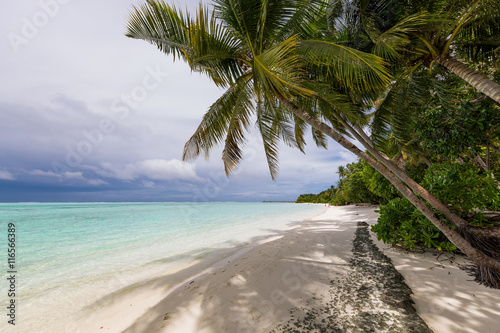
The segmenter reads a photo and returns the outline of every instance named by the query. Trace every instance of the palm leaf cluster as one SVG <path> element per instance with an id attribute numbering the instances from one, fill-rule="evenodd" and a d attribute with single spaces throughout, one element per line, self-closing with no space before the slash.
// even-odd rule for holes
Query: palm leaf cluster
<path id="1" fill-rule="evenodd" d="M 448 89 L 445 81 L 454 80 L 435 61 L 444 57 L 456 57 L 468 61 L 485 61 L 483 68 L 490 69 L 496 58 L 495 51 L 500 52 L 500 2 L 487 0 L 465 1 L 434 1 L 420 0 L 411 2 L 396 0 L 334 0 L 337 11 L 331 13 L 330 19 L 337 32 L 338 42 L 375 54 L 389 61 L 393 80 L 385 92 L 375 98 L 374 110 L 371 120 L 371 138 L 375 146 L 391 155 L 395 152 L 401 152 L 413 155 L 423 154 L 410 129 L 412 115 L 415 108 L 422 108 L 431 100 L 439 102 L 446 108 L 454 104 L 453 92 Z"/>
<path id="2" fill-rule="evenodd" d="M 196 131 L 185 145 L 183 158 L 189 160 L 201 155 L 207 156 L 216 145 L 224 145 L 222 157 L 227 175 L 234 170 L 243 156 L 242 150 L 246 135 L 254 123 L 261 135 L 272 179 L 278 175 L 278 149 L 281 141 L 290 146 L 304 150 L 307 125 L 281 104 L 282 99 L 302 104 L 307 112 L 334 125 L 338 130 L 343 131 L 343 126 L 337 119 L 340 114 L 347 114 L 346 119 L 353 122 L 364 119 L 358 108 L 354 108 L 348 103 L 350 98 L 332 92 L 328 87 L 338 87 L 348 92 L 374 91 L 388 83 L 388 73 L 384 68 L 382 59 L 331 41 L 314 39 L 321 33 L 320 28 L 326 19 L 325 13 L 329 5 L 328 1 L 316 0 L 258 0 L 215 0 L 213 12 L 201 5 L 193 17 L 171 6 L 159 1 L 149 1 L 133 10 L 128 22 L 127 36 L 147 41 L 159 48 L 162 52 L 187 62 L 192 70 L 205 74 L 218 86 L 226 89 L 222 96 L 209 107 Z M 326 136 L 312 128 L 313 141 L 319 146 L 326 147 Z M 325 79 L 323 90 L 317 83 L 319 77 Z"/>

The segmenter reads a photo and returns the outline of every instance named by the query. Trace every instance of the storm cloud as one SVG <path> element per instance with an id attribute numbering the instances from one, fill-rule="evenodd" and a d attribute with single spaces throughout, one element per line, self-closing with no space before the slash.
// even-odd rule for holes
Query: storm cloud
<path id="1" fill-rule="evenodd" d="M 318 192 L 334 184 L 338 178 L 335 172 L 339 165 L 354 161 L 355 157 L 330 141 L 328 150 L 317 149 L 310 139 L 306 155 L 285 146 L 280 149 L 280 176 L 276 182 L 271 181 L 260 138 L 255 127 L 249 135 L 242 165 L 229 180 L 224 173 L 220 147 L 215 149 L 209 160 L 181 161 L 183 146 L 195 130 L 204 112 L 223 92 L 201 74 L 192 73 L 185 63 L 175 62 L 146 42 L 129 39 L 124 36 L 126 20 L 132 7 L 142 2 L 117 0 L 91 2 L 80 0 L 29 0 L 5 3 L 0 14 L 0 49 L 2 56 L 0 90 L 0 201 L 218 201 L 293 200 L 301 193 Z M 199 0 L 177 2 L 178 7 L 194 11 Z"/>

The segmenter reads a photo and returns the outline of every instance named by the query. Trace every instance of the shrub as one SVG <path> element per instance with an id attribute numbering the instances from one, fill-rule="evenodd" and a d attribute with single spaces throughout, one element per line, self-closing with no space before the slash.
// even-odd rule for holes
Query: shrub
<path id="1" fill-rule="evenodd" d="M 499 208 L 500 195 L 497 182 L 487 174 L 481 173 L 470 165 L 462 164 L 436 164 L 426 170 L 423 180 L 422 185 L 444 203 L 448 204 L 451 210 L 464 218 L 468 219 L 471 224 L 484 226 L 487 222 L 480 210 L 489 209 L 495 210 Z M 457 248 L 448 241 L 444 235 L 406 199 L 396 198 L 380 208 L 380 216 L 377 224 L 372 227 L 372 231 L 376 232 L 378 239 L 391 244 L 397 244 L 412 249 L 417 243 L 440 250 L 453 251 Z"/>
<path id="2" fill-rule="evenodd" d="M 365 184 L 370 192 L 374 194 L 379 198 L 379 202 L 383 203 L 387 203 L 400 195 L 396 188 L 381 174 L 372 167 L 367 163 L 363 161 L 363 169 L 362 176 Z"/>
<path id="3" fill-rule="evenodd" d="M 473 215 L 472 222 L 476 219 L 482 220 L 482 215 L 477 211 L 486 209 L 493 210 L 499 209 L 500 197 L 500 193 L 497 182 L 488 174 L 480 173 L 478 169 L 466 164 L 452 163 L 454 164 L 435 164 L 426 171 L 422 186 L 432 193 L 443 202 L 448 204 L 453 212 L 465 218 Z"/>
<path id="4" fill-rule="evenodd" d="M 372 226 L 371 230 L 377 234 L 377 238 L 385 243 L 396 245 L 400 245 L 407 248 L 412 249 L 419 244 L 432 248 L 443 249 L 450 252 L 454 251 L 456 247 L 446 239 L 446 237 L 405 198 L 397 198 L 392 200 L 386 205 L 379 208 L 380 216 L 376 225 Z"/>

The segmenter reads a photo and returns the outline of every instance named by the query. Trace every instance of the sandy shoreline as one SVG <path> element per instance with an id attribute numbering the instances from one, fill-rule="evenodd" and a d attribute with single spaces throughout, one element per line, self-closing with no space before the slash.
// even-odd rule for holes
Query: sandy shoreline
<path id="1" fill-rule="evenodd" d="M 316 309 L 329 302 L 328 313 L 317 319 L 338 316 L 334 306 L 350 307 L 338 302 L 343 296 L 352 297 L 352 289 L 347 295 L 341 294 L 347 280 L 351 285 L 367 278 L 353 293 L 369 288 L 376 290 L 385 290 L 374 276 L 363 277 L 352 265 L 354 259 L 353 242 L 359 221 L 376 224 L 377 215 L 372 207 L 334 207 L 294 228 L 276 236 L 225 254 L 215 254 L 194 263 L 179 272 L 128 288 L 102 302 L 100 308 L 88 309 L 86 315 L 72 325 L 72 332 L 255 332 L 281 331 L 298 316 L 311 316 L 307 309 Z M 393 260 L 395 266 L 415 293 L 412 297 L 418 313 L 430 328 L 436 332 L 500 332 L 500 290 L 487 289 L 472 282 L 470 277 L 456 267 L 460 259 L 444 260 L 444 256 L 440 256 L 441 264 L 431 253 L 417 254 L 404 254 L 390 248 L 371 237 L 385 254 Z M 359 307 L 378 307 L 374 309 L 362 309 L 364 314 L 381 317 L 391 315 L 395 322 L 404 322 L 394 310 L 394 300 L 386 300 L 383 291 L 379 297 L 384 302 L 360 303 Z M 347 326 L 357 320 L 356 309 L 348 309 L 352 315 L 345 318 Z M 312 329 L 300 330 L 308 333 Z"/>

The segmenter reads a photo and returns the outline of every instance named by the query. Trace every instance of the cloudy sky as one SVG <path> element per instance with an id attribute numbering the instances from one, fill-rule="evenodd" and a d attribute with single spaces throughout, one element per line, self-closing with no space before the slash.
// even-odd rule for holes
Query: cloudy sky
<path id="1" fill-rule="evenodd" d="M 301 193 L 317 193 L 335 183 L 338 178 L 335 172 L 338 166 L 354 161 L 355 157 L 330 141 L 328 151 L 316 148 L 310 139 L 305 154 L 283 146 L 280 152 L 280 176 L 274 183 L 270 177 L 256 128 L 249 134 L 244 159 L 237 173 L 229 179 L 225 178 L 219 149 L 214 150 L 208 161 L 202 158 L 191 163 L 180 162 L 183 145 L 193 132 L 203 114 L 222 92 L 203 76 L 191 72 L 185 63 L 173 61 L 148 43 L 124 37 L 125 23 L 133 4 L 142 3 L 136 0 L 115 0 L 95 1 L 73 0 L 25 0 L 21 1 L 4 1 L 0 7 L 0 74 L 0 202 L 37 201 L 234 201 L 293 200 Z M 180 7 L 194 11 L 199 0 L 176 1 Z"/>

